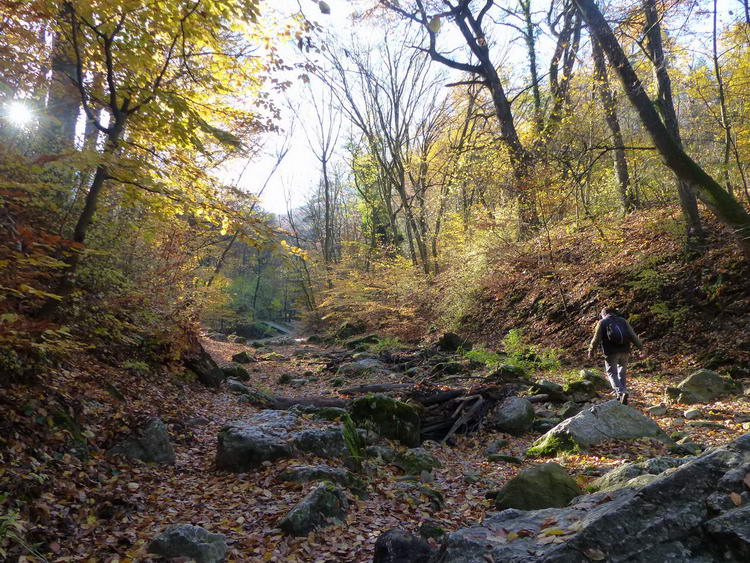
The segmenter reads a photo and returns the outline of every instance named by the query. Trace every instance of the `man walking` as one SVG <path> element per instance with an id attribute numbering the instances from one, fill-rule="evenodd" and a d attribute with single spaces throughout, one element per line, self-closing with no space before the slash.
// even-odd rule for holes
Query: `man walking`
<path id="1" fill-rule="evenodd" d="M 606 307 L 601 312 L 601 319 L 596 325 L 593 336 L 588 349 L 588 357 L 591 358 L 594 348 L 600 344 L 605 357 L 605 370 L 611 385 L 618 400 L 623 404 L 628 404 L 628 393 L 626 389 L 626 367 L 629 359 L 631 343 L 640 349 L 644 346 L 641 341 L 629 323 L 614 308 Z"/>

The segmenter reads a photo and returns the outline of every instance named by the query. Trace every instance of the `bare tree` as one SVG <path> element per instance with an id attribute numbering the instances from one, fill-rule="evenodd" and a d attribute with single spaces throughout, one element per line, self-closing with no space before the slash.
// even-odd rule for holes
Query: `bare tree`
<path id="1" fill-rule="evenodd" d="M 699 196 L 720 221 L 732 229 L 738 244 L 749 261 L 750 259 L 750 215 L 736 199 L 690 157 L 661 120 L 653 104 L 606 20 L 593 0 L 574 0 L 578 7 L 592 34 L 601 45 L 613 68 L 617 71 L 627 95 L 665 163 L 680 179 L 697 187 Z"/>

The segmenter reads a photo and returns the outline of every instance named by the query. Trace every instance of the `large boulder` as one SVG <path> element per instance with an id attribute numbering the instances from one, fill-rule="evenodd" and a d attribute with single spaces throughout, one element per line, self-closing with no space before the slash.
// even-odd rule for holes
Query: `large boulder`
<path id="1" fill-rule="evenodd" d="M 232 361 L 241 364 L 246 364 L 252 362 L 256 360 L 246 351 L 244 350 L 237 353 L 232 356 Z"/>
<path id="2" fill-rule="evenodd" d="M 409 447 L 419 446 L 421 442 L 421 433 L 420 418 L 417 408 L 382 394 L 374 394 L 356 399 L 351 403 L 350 410 L 352 419 L 357 425 L 366 427 L 374 431 L 381 436 L 399 441 Z"/>
<path id="3" fill-rule="evenodd" d="M 174 464 L 175 460 L 175 454 L 166 425 L 159 418 L 154 418 L 144 426 L 133 436 L 122 441 L 109 450 L 109 454 L 118 454 L 132 459 L 136 459 L 147 463 Z"/>
<path id="4" fill-rule="evenodd" d="M 338 328 L 335 332 L 335 337 L 339 339 L 346 339 L 359 334 L 363 333 L 366 329 L 366 325 L 361 321 L 344 321 Z"/>
<path id="5" fill-rule="evenodd" d="M 568 474 L 563 467 L 556 463 L 550 462 L 523 470 L 500 489 L 495 498 L 495 506 L 500 509 L 511 508 L 526 510 L 565 506 L 574 498 L 582 494 L 581 489 Z"/>
<path id="6" fill-rule="evenodd" d="M 527 452 L 527 456 L 548 456 L 563 452 L 575 452 L 587 449 L 595 444 L 608 439 L 621 439 L 625 440 L 646 437 L 651 437 L 671 445 L 673 442 L 656 423 L 636 409 L 622 404 L 614 399 L 594 406 L 560 423 L 534 442 Z"/>
<path id="7" fill-rule="evenodd" d="M 531 403 L 526 399 L 519 397 L 508 397 L 496 408 L 486 420 L 489 427 L 499 431 L 508 433 L 515 436 L 519 436 L 527 432 L 531 429 L 535 416 L 535 412 Z"/>
<path id="8" fill-rule="evenodd" d="M 323 482 L 293 508 L 279 523 L 281 529 L 295 536 L 304 536 L 314 529 L 323 527 L 336 520 L 343 521 L 348 507 L 348 501 L 342 489 L 329 482 Z"/>
<path id="9" fill-rule="evenodd" d="M 590 485 L 591 489 L 599 491 L 609 491 L 619 489 L 624 487 L 640 485 L 643 481 L 633 481 L 645 475 L 654 476 L 658 476 L 666 471 L 681 466 L 694 458 L 688 457 L 678 458 L 665 456 L 661 456 L 638 463 L 626 463 L 608 472 L 601 477 L 593 481 Z"/>
<path id="10" fill-rule="evenodd" d="M 149 545 L 148 552 L 169 559 L 180 557 L 188 558 L 199 563 L 219 563 L 224 561 L 227 551 L 227 547 L 224 535 L 211 533 L 201 527 L 187 524 L 177 524 L 169 527 Z"/>
<path id="11" fill-rule="evenodd" d="M 219 433 L 216 460 L 217 468 L 237 473 L 244 472 L 259 467 L 263 462 L 292 457 L 294 453 L 294 449 L 289 441 L 289 431 L 296 425 L 298 417 L 292 413 L 281 411 L 265 410 L 242 421 L 235 421 L 224 427 Z"/>
<path id="12" fill-rule="evenodd" d="M 380 534 L 375 544 L 373 563 L 430 563 L 434 550 L 427 541 L 418 536 L 401 529 L 396 528 L 387 531 Z"/>
<path id="13" fill-rule="evenodd" d="M 325 428 L 313 428 L 294 434 L 292 438 L 292 445 L 299 451 L 310 453 L 317 456 L 328 459 L 343 459 L 349 457 L 349 452 L 340 426 Z"/>
<path id="14" fill-rule="evenodd" d="M 571 563 L 584 561 L 640 562 L 663 561 L 684 562 L 747 561 L 750 547 L 748 495 L 744 480 L 750 469 L 750 434 L 746 434 L 724 448 L 718 448 L 663 474 L 639 489 L 628 488 L 579 497 L 571 506 L 530 511 L 509 509 L 490 516 L 479 526 L 458 530 L 447 536 L 437 560 L 443 562 L 466 563 L 489 560 L 514 562 Z"/>
<path id="15" fill-rule="evenodd" d="M 701 369 L 685 379 L 675 387 L 666 388 L 666 394 L 670 401 L 680 403 L 690 404 L 699 403 L 709 403 L 724 395 L 742 393 L 742 385 L 730 378 L 724 377 L 711 370 Z"/>

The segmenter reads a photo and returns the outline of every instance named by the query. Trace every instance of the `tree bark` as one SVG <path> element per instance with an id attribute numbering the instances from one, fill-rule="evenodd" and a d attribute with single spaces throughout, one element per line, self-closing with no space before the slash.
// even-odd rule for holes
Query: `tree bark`
<path id="1" fill-rule="evenodd" d="M 592 38 L 592 51 L 595 69 L 595 82 L 604 110 L 606 122 L 612 136 L 612 140 L 615 147 L 613 151 L 614 159 L 614 164 L 623 213 L 627 213 L 637 208 L 636 200 L 631 190 L 627 161 L 624 148 L 624 142 L 618 117 L 615 99 L 610 86 L 604 55 L 597 41 Z"/>
<path id="2" fill-rule="evenodd" d="M 656 104 L 660 112 L 667 130 L 679 147 L 683 148 L 676 111 L 674 105 L 671 84 L 662 42 L 660 22 L 655 0 L 643 0 L 643 9 L 646 22 L 645 34 L 647 39 L 647 49 L 653 65 L 658 88 Z M 678 175 L 677 185 L 680 202 L 686 222 L 688 248 L 699 247 L 705 237 L 703 230 L 697 205 L 696 193 L 696 187 L 688 181 Z"/>
<path id="3" fill-rule="evenodd" d="M 750 215 L 738 201 L 686 154 L 662 122 L 643 86 L 605 19 L 593 0 L 574 0 L 589 28 L 591 33 L 599 42 L 621 80 L 627 95 L 652 139 L 664 162 L 680 179 L 697 187 L 700 198 L 719 219 L 732 230 L 738 244 L 749 261 L 750 259 Z"/>

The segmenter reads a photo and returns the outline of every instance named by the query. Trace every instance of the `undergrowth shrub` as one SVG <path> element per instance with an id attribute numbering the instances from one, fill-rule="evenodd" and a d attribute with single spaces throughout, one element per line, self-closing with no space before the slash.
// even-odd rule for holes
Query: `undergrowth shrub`
<path id="1" fill-rule="evenodd" d="M 522 329 L 511 329 L 502 341 L 504 351 L 506 355 L 505 362 L 509 364 L 514 365 L 527 371 L 549 371 L 559 368 L 561 364 L 560 359 L 563 350 L 555 348 L 544 348 L 529 344 L 525 341 Z"/>

